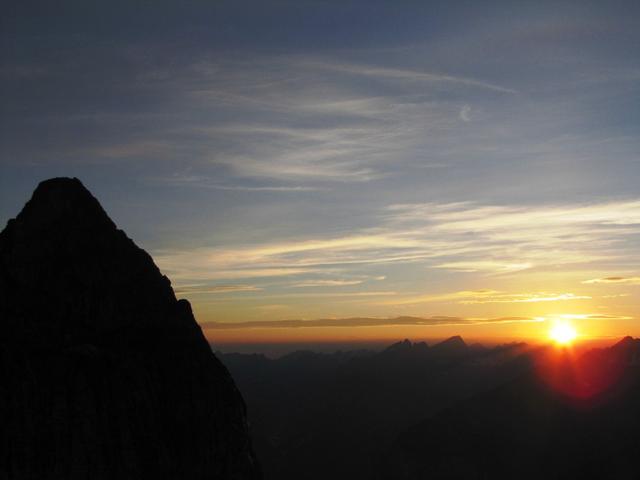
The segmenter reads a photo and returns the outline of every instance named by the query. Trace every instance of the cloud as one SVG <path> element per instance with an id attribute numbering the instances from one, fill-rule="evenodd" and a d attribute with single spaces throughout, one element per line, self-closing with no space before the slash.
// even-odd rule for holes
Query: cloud
<path id="1" fill-rule="evenodd" d="M 490 90 L 502 93 L 515 94 L 516 90 L 498 85 L 474 79 L 454 76 L 437 73 L 425 72 L 407 69 L 393 68 L 350 63 L 344 63 L 320 61 L 307 61 L 302 64 L 307 65 L 312 67 L 344 73 L 376 78 L 416 82 L 425 82 L 446 84 L 458 87 L 470 87 Z"/>
<path id="2" fill-rule="evenodd" d="M 583 281 L 582 283 L 587 284 L 619 284 L 636 285 L 640 285 L 640 277 L 627 277 L 611 276 L 613 277 L 608 277 L 591 279 Z"/>
<path id="3" fill-rule="evenodd" d="M 522 270 L 542 266 L 594 263 L 598 261 L 628 258 L 632 253 L 624 248 L 625 244 L 640 231 L 640 202 L 636 200 L 577 205 L 549 205 L 515 206 L 482 205 L 466 202 L 443 204 L 419 204 L 393 205 L 388 208 L 388 224 L 399 230 L 409 231 L 414 238 L 421 233 L 430 238 L 449 238 L 449 247 L 466 245 L 468 249 L 452 261 L 440 263 L 437 267 L 461 271 L 493 272 L 497 273 Z M 464 244 L 472 238 L 471 244 Z"/>
<path id="4" fill-rule="evenodd" d="M 209 293 L 216 294 L 221 293 L 244 292 L 249 292 L 262 291 L 263 289 L 254 285 L 236 284 L 229 284 L 225 285 L 185 285 L 174 288 L 175 294 L 205 294 Z"/>
<path id="5" fill-rule="evenodd" d="M 524 317 L 476 318 L 467 318 L 444 316 L 423 317 L 363 318 L 358 317 L 348 318 L 305 320 L 300 319 L 288 320 L 260 321 L 232 322 L 205 322 L 201 324 L 203 329 L 236 329 L 259 328 L 309 328 L 338 327 L 368 327 L 391 326 L 415 326 L 476 325 L 500 323 L 527 323 L 544 321 L 536 318 Z"/>
<path id="6" fill-rule="evenodd" d="M 386 255 L 378 257 L 377 262 L 398 261 L 405 257 L 403 250 L 420 246 L 415 241 L 382 234 L 364 234 L 342 237 L 310 239 L 303 239 L 297 242 L 290 241 L 232 248 L 201 248 L 193 250 L 167 251 L 154 252 L 154 257 L 159 266 L 173 278 L 182 279 L 218 279 L 292 276 L 319 271 L 328 272 L 332 264 L 368 263 L 375 260 L 367 258 L 369 252 L 390 250 Z"/>
<path id="7" fill-rule="evenodd" d="M 208 106 L 231 117 L 233 121 L 196 121 L 186 118 L 181 128 L 175 128 L 167 135 L 187 138 L 204 163 L 223 167 L 234 177 L 261 181 L 322 182 L 369 182 L 395 174 L 399 162 L 415 162 L 416 155 L 433 139 L 457 135 L 455 121 L 451 117 L 452 102 L 435 101 L 436 94 L 446 92 L 462 92 L 470 96 L 488 91 L 497 94 L 514 94 L 514 89 L 476 79 L 423 71 L 334 60 L 308 55 L 283 55 L 270 57 L 199 59 L 188 67 L 186 77 L 178 82 L 184 102 L 198 109 Z M 362 88 L 362 76 L 368 81 L 368 88 Z M 222 145 L 218 150 L 209 149 L 209 145 Z M 469 117 L 469 110 L 464 110 L 463 117 Z"/>
<path id="8" fill-rule="evenodd" d="M 463 304 L 475 304 L 498 303 L 531 303 L 546 302 L 565 301 L 591 299 L 592 297 L 584 295 L 576 295 L 572 293 L 563 293 L 559 294 L 542 292 L 542 293 L 508 294 L 499 295 L 478 299 L 466 300 L 459 302 Z"/>
<path id="9" fill-rule="evenodd" d="M 204 175 L 194 175 L 174 174 L 169 176 L 157 177 L 149 177 L 145 180 L 149 183 L 166 186 L 179 187 L 234 191 L 257 192 L 310 192 L 322 190 L 322 188 L 318 187 L 298 185 L 256 185 L 234 184 L 224 184 L 216 182 Z"/>
<path id="10" fill-rule="evenodd" d="M 154 259 L 161 269 L 169 275 L 173 281 L 182 281 L 231 280 L 297 276 L 314 271 L 312 269 L 283 267 L 275 268 L 266 266 L 261 268 L 251 268 L 250 264 L 233 264 L 225 263 L 226 268 L 222 268 L 213 261 L 208 260 L 206 252 L 201 249 L 197 249 L 193 251 L 165 252 L 158 255 L 154 255 Z"/>
<path id="11" fill-rule="evenodd" d="M 281 304 L 268 304 L 266 305 L 262 305 L 255 307 L 257 309 L 261 311 L 267 312 L 271 312 L 275 311 L 278 312 L 285 311 L 291 309 L 291 305 Z"/>
<path id="12" fill-rule="evenodd" d="M 433 267 L 463 272 L 485 272 L 506 273 L 515 272 L 528 269 L 534 266 L 530 263 L 513 263 L 493 261 L 487 261 L 479 260 L 477 261 L 471 261 L 449 262 L 436 265 Z"/>
<path id="13" fill-rule="evenodd" d="M 526 303 L 549 302 L 591 299 L 591 296 L 580 295 L 576 295 L 572 293 L 547 293 L 543 292 L 525 293 L 508 293 L 487 289 L 482 290 L 462 291 L 436 295 L 430 295 L 428 294 L 401 298 L 383 301 L 381 304 L 386 305 L 407 305 L 424 303 L 453 302 L 461 304 L 479 304 L 502 303 Z"/>
<path id="14" fill-rule="evenodd" d="M 584 318 L 592 320 L 630 320 L 634 318 L 635 317 L 628 316 L 616 315 L 594 314 L 590 314 L 584 317 Z"/>
<path id="15" fill-rule="evenodd" d="M 349 235 L 302 237 L 294 240 L 200 248 L 189 250 L 166 250 L 153 252 L 158 264 L 170 277 L 184 282 L 221 279 L 243 279 L 340 273 L 354 277 L 356 267 L 407 264 L 419 264 L 429 269 L 484 275 L 515 275 L 528 270 L 571 265 L 577 268 L 602 262 L 627 262 L 633 257 L 635 248 L 629 242 L 640 233 L 640 201 L 626 201 L 580 205 L 507 206 L 483 205 L 468 202 L 392 205 L 381 211 L 370 227 L 352 231 Z M 639 280 L 635 277 L 610 277 L 606 279 L 588 279 L 585 283 L 620 283 L 633 284 Z M 302 284 L 310 279 L 301 278 Z"/>
<path id="16" fill-rule="evenodd" d="M 585 320 L 630 320 L 634 318 L 634 317 L 622 315 L 617 315 L 601 314 L 595 313 L 597 314 L 554 314 L 537 317 L 534 317 L 542 321 L 555 321 L 559 319 L 562 320 L 578 320 L 576 321 Z"/>
<path id="17" fill-rule="evenodd" d="M 306 281 L 291 285 L 291 286 L 295 288 L 312 287 L 337 287 L 355 285 L 362 284 L 364 280 L 310 280 Z"/>
<path id="18" fill-rule="evenodd" d="M 254 295 L 252 299 L 300 299 L 327 298 L 336 300 L 341 299 L 350 299 L 371 298 L 393 296 L 397 295 L 398 291 L 386 290 L 382 291 L 375 290 L 371 291 L 355 291 L 347 292 L 343 291 L 331 292 L 318 292 L 314 291 L 295 293 L 282 293 L 278 292 L 274 293 L 266 293 L 262 295 Z M 228 298 L 232 301 L 236 298 Z"/>

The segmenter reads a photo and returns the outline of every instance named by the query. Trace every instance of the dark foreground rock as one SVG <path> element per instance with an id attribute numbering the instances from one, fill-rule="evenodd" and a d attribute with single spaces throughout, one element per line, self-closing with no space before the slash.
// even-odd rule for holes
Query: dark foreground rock
<path id="1" fill-rule="evenodd" d="M 147 253 L 135 245 L 109 218 L 99 204 L 77 179 L 58 178 L 42 182 L 17 218 L 9 221 L 0 238 L 0 479 L 255 479 L 260 477 L 248 436 L 244 403 L 227 370 L 212 353 L 186 301 L 176 299 L 168 279 L 162 275 Z"/>

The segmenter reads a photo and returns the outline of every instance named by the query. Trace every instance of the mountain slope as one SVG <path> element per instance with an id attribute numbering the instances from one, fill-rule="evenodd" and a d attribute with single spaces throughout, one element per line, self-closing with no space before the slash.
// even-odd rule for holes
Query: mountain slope
<path id="1" fill-rule="evenodd" d="M 176 299 L 168 279 L 162 275 L 149 256 L 116 227 L 93 196 L 77 179 L 57 178 L 42 182 L 20 214 L 0 233 L 0 317 L 2 332 L 0 347 L 0 478 L 23 479 L 68 478 L 124 479 L 131 478 L 167 478 L 251 479 L 260 477 L 248 437 L 244 403 L 227 370 L 213 355 L 186 301 Z"/>
<path id="2" fill-rule="evenodd" d="M 265 478 L 283 480 L 304 478 L 310 480 L 376 478 L 381 456 L 400 433 L 424 418 L 432 416 L 454 404 L 508 382 L 530 368 L 526 345 L 507 345 L 486 349 L 466 347 L 462 339 L 454 337 L 438 348 L 422 342 L 400 341 L 379 352 L 337 352 L 333 354 L 299 352 L 273 360 L 260 355 L 226 354 L 220 356 L 237 380 L 249 406 L 257 454 L 264 468 Z"/>
<path id="3" fill-rule="evenodd" d="M 637 436 L 640 429 L 640 374 L 636 363 L 639 342 L 628 338 L 609 348 L 592 350 L 577 358 L 565 358 L 564 354 L 541 350 L 542 362 L 553 361 L 561 380 L 545 378 L 549 370 L 536 368 L 497 388 L 477 395 L 421 422 L 400 435 L 388 454 L 379 477 L 386 479 L 509 479 L 513 478 L 532 479 L 600 478 L 640 479 L 640 469 L 637 463 L 640 447 Z M 588 379 L 590 386 L 598 382 L 604 372 L 616 381 L 600 384 L 603 388 L 596 393 L 591 389 L 574 389 L 575 380 L 567 372 L 581 379 Z M 570 382 L 568 387 L 558 382 Z"/>

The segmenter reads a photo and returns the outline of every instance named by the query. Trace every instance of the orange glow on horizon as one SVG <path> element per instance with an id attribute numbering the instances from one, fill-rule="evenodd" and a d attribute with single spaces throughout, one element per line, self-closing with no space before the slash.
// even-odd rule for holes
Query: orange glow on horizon
<path id="1" fill-rule="evenodd" d="M 604 346 L 616 339 L 627 335 L 638 336 L 636 320 L 631 317 L 615 317 L 611 315 L 601 318 L 589 313 L 555 313 L 524 316 L 524 321 L 503 322 L 435 324 L 431 325 L 380 325 L 346 326 L 332 325 L 328 320 L 324 326 L 319 322 L 311 326 L 280 327 L 277 320 L 265 320 L 266 325 L 262 328 L 257 321 L 250 327 L 234 327 L 231 321 L 227 322 L 223 328 L 205 322 L 202 326 L 203 332 L 211 344 L 263 344 L 330 343 L 393 342 L 407 338 L 414 341 L 445 339 L 459 334 L 468 343 L 497 344 L 515 342 L 525 342 L 531 345 L 553 345 L 560 348 L 595 346 Z M 608 319 L 615 318 L 615 323 Z"/>

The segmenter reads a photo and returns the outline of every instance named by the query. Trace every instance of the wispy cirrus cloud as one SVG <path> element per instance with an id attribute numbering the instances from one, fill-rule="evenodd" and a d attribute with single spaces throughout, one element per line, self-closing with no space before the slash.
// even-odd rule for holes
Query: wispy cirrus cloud
<path id="1" fill-rule="evenodd" d="M 514 207 L 477 205 L 472 203 L 401 205 L 390 206 L 377 217 L 379 223 L 341 237 L 321 237 L 234 246 L 154 252 L 160 266 L 176 279 L 260 278 L 338 272 L 354 274 L 358 266 L 408 263 L 421 264 L 428 268 L 484 275 L 514 275 L 531 269 L 563 265 L 585 266 L 605 262 L 623 261 L 633 257 L 635 250 L 631 241 L 640 231 L 640 202 L 634 200 L 599 204 Z M 611 278 L 608 283 L 631 283 L 637 280 Z"/>
<path id="2" fill-rule="evenodd" d="M 514 94 L 518 92 L 513 89 L 475 79 L 430 72 L 426 72 L 407 69 L 383 67 L 362 64 L 334 62 L 317 60 L 315 61 L 303 61 L 303 65 L 318 69 L 370 77 L 377 78 L 384 78 L 396 80 L 416 82 L 429 82 L 484 89 L 504 93 Z"/>
<path id="3" fill-rule="evenodd" d="M 552 314 L 543 316 L 535 317 L 541 321 L 571 320 L 606 320 L 614 321 L 621 320 L 631 320 L 635 317 L 624 315 L 617 315 L 593 313 L 579 314 L 568 314 L 562 313 L 560 314 Z"/>
<path id="4" fill-rule="evenodd" d="M 613 284 L 636 285 L 640 285 L 640 277 L 630 277 L 613 276 L 609 277 L 598 278 L 586 280 L 581 283 L 585 284 Z"/>
<path id="5" fill-rule="evenodd" d="M 228 322 L 206 322 L 201 324 L 202 328 L 215 330 L 224 329 L 286 328 L 311 328 L 342 327 L 367 327 L 390 326 L 442 326 L 475 325 L 509 323 L 536 323 L 544 321 L 543 319 L 530 317 L 471 318 L 442 316 L 423 317 L 363 318 L 358 317 L 346 318 L 306 320 L 302 319 L 262 321 Z"/>
<path id="6" fill-rule="evenodd" d="M 528 262 L 524 263 L 515 263 L 504 261 L 470 260 L 472 261 L 460 261 L 448 262 L 436 265 L 433 267 L 462 272 L 486 272 L 509 273 L 525 270 L 530 268 L 534 265 Z"/>
<path id="7" fill-rule="evenodd" d="M 185 285 L 177 286 L 174 290 L 176 294 L 210 294 L 244 292 L 249 292 L 262 291 L 263 289 L 254 285 L 238 284 L 224 284 L 220 285 Z"/>
<path id="8" fill-rule="evenodd" d="M 593 297 L 586 295 L 578 295 L 571 293 L 551 293 L 540 292 L 536 293 L 503 294 L 473 299 L 464 300 L 459 303 L 466 304 L 504 303 L 527 303 L 550 302 L 564 301 L 583 300 L 591 299 Z"/>
<path id="9" fill-rule="evenodd" d="M 232 112 L 233 121 L 220 122 L 213 118 L 208 122 L 185 119 L 183 126 L 166 133 L 171 137 L 186 138 L 195 146 L 203 163 L 225 167 L 232 177 L 297 182 L 367 182 L 385 177 L 393 173 L 398 162 L 413 162 L 429 138 L 453 138 L 459 118 L 459 102 L 435 101 L 435 93 L 451 92 L 472 97 L 488 91 L 495 95 L 510 95 L 516 93 L 514 89 L 478 79 L 408 68 L 398 68 L 310 55 L 282 55 L 257 58 L 202 58 L 191 64 L 182 78 L 176 80 L 184 102 L 202 107 L 209 105 L 223 112 Z M 371 84 L 366 90 L 360 88 L 363 77 Z M 206 147 L 213 144 L 223 146 L 215 151 Z M 466 108 L 461 119 L 470 117 Z"/>
<path id="10" fill-rule="evenodd" d="M 457 303 L 465 305 L 499 303 L 527 303 L 550 302 L 591 299 L 591 297 L 586 295 L 578 295 L 571 293 L 554 293 L 542 292 L 520 293 L 510 293 L 487 289 L 482 290 L 464 291 L 460 291 L 442 294 L 428 294 L 413 296 L 406 296 L 381 302 L 384 305 L 412 305 L 424 303 L 431 303 L 448 302 Z"/>
<path id="11" fill-rule="evenodd" d="M 358 285 L 363 283 L 363 280 L 307 280 L 309 281 L 304 281 L 291 285 L 291 286 L 295 288 L 318 287 L 341 287 L 345 286 Z"/>
<path id="12" fill-rule="evenodd" d="M 148 177 L 147 182 L 151 184 L 166 186 L 220 190 L 247 192 L 309 192 L 322 190 L 320 187 L 297 185 L 284 185 L 278 184 L 264 185 L 252 185 L 237 183 L 229 184 L 221 183 L 203 175 L 188 175 L 175 173 L 169 176 L 153 177 Z"/>

